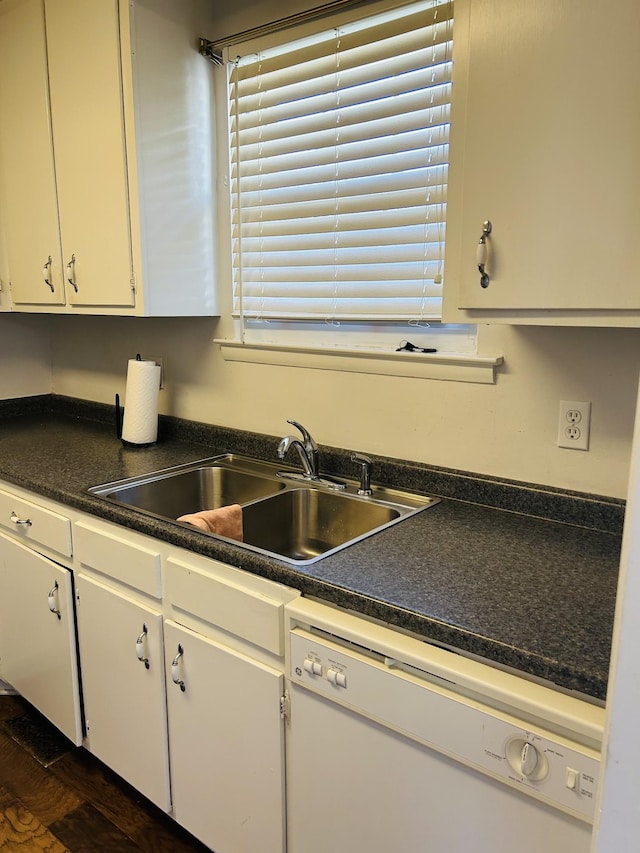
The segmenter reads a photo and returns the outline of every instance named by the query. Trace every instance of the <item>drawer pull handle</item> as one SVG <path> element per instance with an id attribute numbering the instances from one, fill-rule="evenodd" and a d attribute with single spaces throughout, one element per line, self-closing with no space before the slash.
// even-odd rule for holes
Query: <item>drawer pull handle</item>
<path id="1" fill-rule="evenodd" d="M 138 660 L 142 662 L 147 670 L 151 667 L 146 653 L 147 626 L 143 623 L 143 630 L 136 640 L 136 652 Z"/>
<path id="2" fill-rule="evenodd" d="M 21 518 L 14 512 L 12 512 L 10 518 L 11 522 L 17 525 L 29 526 L 33 525 L 32 524 L 31 520 L 27 518 L 25 519 Z"/>
<path id="3" fill-rule="evenodd" d="M 53 587 L 48 594 L 48 604 L 49 610 L 53 613 L 57 615 L 58 620 L 61 620 L 61 613 L 59 609 L 58 602 L 58 581 L 56 580 Z"/>
<path id="4" fill-rule="evenodd" d="M 172 661 L 171 670 L 172 679 L 175 684 L 179 686 L 182 692 L 186 691 L 186 686 L 183 680 L 180 679 L 180 660 L 184 654 L 183 648 L 179 643 L 178 648 L 178 652 Z"/>

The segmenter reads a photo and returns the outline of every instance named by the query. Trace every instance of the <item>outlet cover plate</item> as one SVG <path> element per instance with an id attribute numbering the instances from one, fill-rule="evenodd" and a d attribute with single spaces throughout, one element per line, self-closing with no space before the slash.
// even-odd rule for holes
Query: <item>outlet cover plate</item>
<path id="1" fill-rule="evenodd" d="M 557 447 L 581 450 L 589 450 L 590 431 L 591 402 L 565 401 L 560 401 L 559 409 Z"/>

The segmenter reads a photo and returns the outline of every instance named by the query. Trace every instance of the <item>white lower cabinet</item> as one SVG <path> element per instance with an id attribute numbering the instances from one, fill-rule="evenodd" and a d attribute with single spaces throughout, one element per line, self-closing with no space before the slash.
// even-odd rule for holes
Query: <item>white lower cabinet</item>
<path id="1" fill-rule="evenodd" d="M 77 745 L 82 744 L 82 721 L 80 708 L 72 575 L 71 571 L 10 537 L 0 533 L 0 648 L 2 677 L 10 684 Z"/>
<path id="2" fill-rule="evenodd" d="M 285 676 L 284 607 L 300 593 L 289 587 L 66 508 L 18 488 L 0 489 L 0 674 L 77 745 L 81 744 L 216 853 L 286 853 L 285 769 Z"/>
<path id="3" fill-rule="evenodd" d="M 280 715 L 280 701 L 284 691 L 283 673 L 168 619 L 165 624 L 170 759 L 174 816 L 179 823 L 218 853 L 282 853 L 285 848 L 284 819 L 284 723 Z"/>
<path id="4" fill-rule="evenodd" d="M 170 800 L 163 653 L 162 612 L 81 573 L 77 579 L 77 608 L 87 740 L 89 750 L 163 810 L 170 811 Z"/>
<path id="5" fill-rule="evenodd" d="M 285 817 L 285 722 L 280 713 L 284 695 L 284 605 L 299 594 L 295 590 L 99 520 L 83 518 L 74 523 L 74 564 L 78 567 L 77 582 L 78 639 L 84 696 L 87 748 L 216 853 L 284 853 L 286 848 Z"/>

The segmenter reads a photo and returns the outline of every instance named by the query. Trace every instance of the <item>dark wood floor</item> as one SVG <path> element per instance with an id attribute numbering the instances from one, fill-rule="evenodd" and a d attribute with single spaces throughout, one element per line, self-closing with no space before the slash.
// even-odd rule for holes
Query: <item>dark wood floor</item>
<path id="1" fill-rule="evenodd" d="M 26 853 L 31 850 L 52 853 L 132 853 L 139 851 L 150 853 L 204 853 L 207 849 L 173 822 L 169 817 L 146 800 L 85 750 L 71 745 L 46 768 L 33 756 L 32 751 L 15 742 L 7 728 L 7 721 L 34 713 L 32 708 L 19 697 L 0 695 L 0 853 Z"/>

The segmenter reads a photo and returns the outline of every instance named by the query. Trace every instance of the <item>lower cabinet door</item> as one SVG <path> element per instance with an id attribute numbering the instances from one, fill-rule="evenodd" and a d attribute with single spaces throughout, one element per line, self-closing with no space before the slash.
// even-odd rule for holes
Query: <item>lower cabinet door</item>
<path id="1" fill-rule="evenodd" d="M 0 533 L 0 648 L 2 676 L 76 745 L 82 744 L 82 722 L 80 706 L 72 576 L 71 571 Z"/>
<path id="2" fill-rule="evenodd" d="M 81 573 L 77 579 L 78 607 L 78 629 L 88 747 L 90 751 L 158 806 L 166 811 L 170 810 L 165 689 L 163 660 L 162 615 L 152 608 Z"/>
<path id="3" fill-rule="evenodd" d="M 280 701 L 284 688 L 284 679 L 281 673 L 219 643 L 168 620 L 165 624 L 170 759 L 174 816 L 178 822 L 217 853 L 281 853 L 285 849 L 284 792 L 284 723 L 280 716 Z"/>

